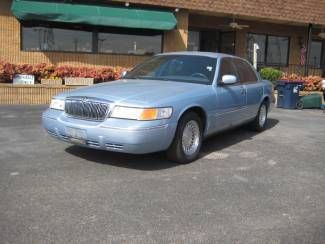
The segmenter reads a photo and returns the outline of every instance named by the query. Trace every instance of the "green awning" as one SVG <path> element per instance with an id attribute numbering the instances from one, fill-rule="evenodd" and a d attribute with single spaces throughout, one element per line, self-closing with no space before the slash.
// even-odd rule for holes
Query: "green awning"
<path id="1" fill-rule="evenodd" d="M 46 21 L 70 23 L 79 23 L 91 25 L 102 26 L 122 27 L 129 28 L 153 29 L 156 30 L 170 30 L 176 28 L 177 21 L 173 13 L 166 11 L 151 10 L 135 8 L 119 7 L 110 7 L 102 5 L 98 5 L 70 3 L 66 3 L 55 1 L 20 0 L 13 0 L 11 10 L 14 16 L 18 19 L 27 21 L 31 20 Z"/>

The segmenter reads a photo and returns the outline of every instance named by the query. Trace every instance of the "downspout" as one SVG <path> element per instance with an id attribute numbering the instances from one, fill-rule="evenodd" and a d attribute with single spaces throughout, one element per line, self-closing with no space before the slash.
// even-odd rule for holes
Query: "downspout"
<path id="1" fill-rule="evenodd" d="M 312 35 L 312 24 L 309 24 L 308 26 L 308 30 L 307 47 L 306 56 L 305 61 L 306 59 L 305 64 L 305 68 L 304 75 L 307 76 L 308 76 L 309 70 L 308 65 L 309 67 L 309 58 L 311 49 Z"/>

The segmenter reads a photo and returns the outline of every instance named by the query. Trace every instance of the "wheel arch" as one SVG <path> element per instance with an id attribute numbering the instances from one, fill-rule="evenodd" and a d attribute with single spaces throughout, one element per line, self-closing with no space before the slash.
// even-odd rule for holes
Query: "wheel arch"
<path id="1" fill-rule="evenodd" d="M 191 105 L 182 110 L 182 111 L 179 115 L 177 119 L 177 123 L 179 123 L 180 120 L 186 113 L 191 112 L 195 112 L 200 117 L 202 124 L 203 128 L 203 132 L 205 133 L 207 128 L 208 122 L 208 118 L 207 113 L 202 106 L 198 105 Z"/>
<path id="2" fill-rule="evenodd" d="M 267 95 L 263 96 L 263 98 L 261 100 L 260 104 L 263 104 L 261 103 L 266 102 L 267 106 L 267 108 L 269 108 L 271 103 L 271 98 Z"/>

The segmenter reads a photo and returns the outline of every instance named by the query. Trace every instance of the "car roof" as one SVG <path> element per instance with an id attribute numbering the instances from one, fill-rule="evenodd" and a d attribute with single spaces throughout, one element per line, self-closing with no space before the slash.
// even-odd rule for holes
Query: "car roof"
<path id="1" fill-rule="evenodd" d="M 236 56 L 227 54 L 214 52 L 209 52 L 191 51 L 184 51 L 180 52 L 170 52 L 158 54 L 158 56 L 163 55 L 184 55 L 199 56 L 203 56 L 215 58 L 228 57 L 239 58 L 241 58 Z"/>

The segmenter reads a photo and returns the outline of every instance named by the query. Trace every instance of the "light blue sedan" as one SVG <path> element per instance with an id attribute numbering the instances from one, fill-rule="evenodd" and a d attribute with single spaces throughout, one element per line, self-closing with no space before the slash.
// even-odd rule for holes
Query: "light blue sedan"
<path id="1" fill-rule="evenodd" d="M 153 57 L 133 69 L 124 75 L 123 79 L 74 90 L 70 92 L 59 94 L 52 99 L 50 106 L 42 115 L 43 125 L 48 133 L 58 139 L 85 147 L 127 153 L 142 154 L 160 151 L 167 151 L 168 158 L 179 163 L 189 163 L 197 158 L 204 138 L 226 129 L 248 123 L 257 131 L 261 131 L 265 128 L 272 94 L 272 86 L 269 81 L 261 80 L 260 76 L 246 60 L 225 54 L 196 52 L 176 52 L 161 54 Z"/>

